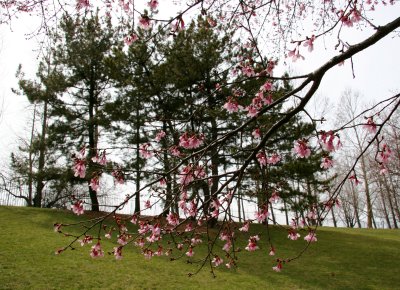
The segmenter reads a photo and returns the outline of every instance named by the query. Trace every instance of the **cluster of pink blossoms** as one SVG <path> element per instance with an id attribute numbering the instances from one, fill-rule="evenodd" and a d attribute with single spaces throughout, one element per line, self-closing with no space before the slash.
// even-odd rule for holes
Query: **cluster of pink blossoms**
<path id="1" fill-rule="evenodd" d="M 191 134 L 191 135 L 187 132 L 184 133 L 184 134 L 179 137 L 179 146 L 180 146 L 186 149 L 194 149 L 198 148 L 203 144 L 204 140 L 204 136 L 202 133 L 201 135 Z"/>
<path id="2" fill-rule="evenodd" d="M 223 105 L 223 108 L 227 110 L 229 113 L 238 112 L 238 111 L 241 107 L 238 103 L 232 96 L 228 97 L 228 101 Z"/>
<path id="3" fill-rule="evenodd" d="M 93 258 L 97 258 L 104 257 L 104 252 L 101 247 L 100 242 L 97 242 L 93 247 L 92 245 L 90 256 Z"/>
<path id="4" fill-rule="evenodd" d="M 317 240 L 316 234 L 315 231 L 311 230 L 310 230 L 308 234 L 308 236 L 307 234 L 304 238 L 304 240 L 310 243 L 312 242 L 316 242 Z"/>
<path id="5" fill-rule="evenodd" d="M 77 177 L 84 178 L 86 174 L 86 169 L 85 150 L 86 150 L 84 146 L 79 152 L 79 153 L 75 155 L 74 160 L 74 176 Z"/>
<path id="6" fill-rule="evenodd" d="M 294 142 L 294 146 L 293 151 L 299 158 L 307 158 L 311 155 L 311 151 L 309 147 L 308 148 L 308 143 L 307 141 L 303 139 L 304 140 L 297 140 Z"/>
<path id="7" fill-rule="evenodd" d="M 129 46 L 133 44 L 131 43 L 133 43 L 138 40 L 138 37 L 136 33 L 131 33 L 133 34 L 127 35 L 124 39 L 124 43 Z"/>
<path id="8" fill-rule="evenodd" d="M 256 157 L 261 166 L 262 167 L 268 165 L 266 164 L 273 165 L 274 165 L 278 163 L 281 159 L 280 155 L 276 154 L 278 153 L 273 153 L 271 156 L 267 158 L 266 154 L 264 152 L 260 152 L 258 153 L 257 153 Z"/>
<path id="9" fill-rule="evenodd" d="M 153 153 L 149 148 L 152 146 L 148 143 L 144 143 L 146 144 L 141 144 L 139 147 L 139 152 L 141 157 L 145 159 L 148 159 L 152 157 L 153 155 Z"/>
<path id="10" fill-rule="evenodd" d="M 368 117 L 367 120 L 366 124 L 363 125 L 364 128 L 371 134 L 375 134 L 377 130 L 377 126 L 373 119 L 373 117 Z"/>
<path id="11" fill-rule="evenodd" d="M 77 201 L 73 204 L 71 208 L 74 214 L 75 213 L 77 215 L 82 215 L 84 213 L 83 202 L 79 200 L 80 201 Z"/>
<path id="12" fill-rule="evenodd" d="M 248 241 L 248 245 L 244 248 L 248 251 L 254 251 L 259 249 L 258 245 L 257 244 L 257 243 L 260 239 L 258 235 L 254 235 L 256 236 L 250 236 L 249 240 Z"/>
<path id="13" fill-rule="evenodd" d="M 392 155 L 392 150 L 389 148 L 387 144 L 383 144 L 381 147 L 381 148 L 377 154 L 376 160 L 380 163 L 380 174 L 384 174 L 388 172 L 388 168 L 387 166 L 393 154 Z"/>
<path id="14" fill-rule="evenodd" d="M 255 211 L 255 216 L 258 222 L 260 223 L 265 222 L 267 218 L 269 215 L 268 209 L 267 205 L 263 205 L 265 206 L 260 207 L 256 213 Z"/>
<path id="15" fill-rule="evenodd" d="M 77 10 L 81 10 L 81 9 L 90 7 L 90 3 L 89 0 L 77 0 L 76 7 Z"/>

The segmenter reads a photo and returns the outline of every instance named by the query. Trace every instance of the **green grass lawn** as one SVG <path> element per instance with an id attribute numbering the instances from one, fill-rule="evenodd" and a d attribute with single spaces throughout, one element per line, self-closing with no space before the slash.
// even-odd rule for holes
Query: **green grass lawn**
<path id="1" fill-rule="evenodd" d="M 67 245 L 69 238 L 53 232 L 53 223 L 60 222 L 66 223 L 85 219 L 64 211 L 14 207 L 0 207 L 0 289 L 244 289 L 400 289 L 400 231 L 388 230 L 344 229 L 322 228 L 317 232 L 318 242 L 312 245 L 301 258 L 285 265 L 281 273 L 273 273 L 274 259 L 268 255 L 268 247 L 265 242 L 260 242 L 260 250 L 253 252 L 243 251 L 239 253 L 238 268 L 230 270 L 221 266 L 216 269 L 216 279 L 211 276 L 209 267 L 189 278 L 186 273 L 196 271 L 198 265 L 186 263 L 187 258 L 170 262 L 168 257 L 156 257 L 147 261 L 136 247 L 130 246 L 124 249 L 124 258 L 118 261 L 106 254 L 103 259 L 93 259 L 89 256 L 90 244 L 83 247 L 78 246 L 74 251 L 67 251 L 60 255 L 55 255 L 54 251 L 58 248 Z M 271 228 L 271 236 L 277 248 L 277 257 L 286 258 L 299 252 L 307 243 L 303 240 L 304 232 L 298 241 L 288 241 L 286 230 L 279 228 Z M 261 238 L 266 237 L 264 225 L 251 225 L 251 234 L 260 233 Z M 236 244 L 242 248 L 246 246 L 249 233 L 239 235 Z M 110 252 L 115 245 L 112 242 L 103 241 L 102 247 Z M 202 248 L 196 248 L 196 256 L 206 252 L 204 242 Z"/>

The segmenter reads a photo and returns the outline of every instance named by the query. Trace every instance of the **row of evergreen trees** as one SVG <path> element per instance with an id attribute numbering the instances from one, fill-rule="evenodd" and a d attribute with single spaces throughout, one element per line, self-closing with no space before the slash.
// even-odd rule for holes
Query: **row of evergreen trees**
<path id="1" fill-rule="evenodd" d="M 245 113 L 229 113 L 222 108 L 230 96 L 244 106 L 249 104 L 265 80 L 231 73 L 252 60 L 255 52 L 250 48 L 238 51 L 229 28 L 212 29 L 206 20 L 199 18 L 183 30 L 170 35 L 156 28 L 137 31 L 138 40 L 128 46 L 121 40 L 124 29 L 94 14 L 81 17 L 64 16 L 57 31 L 51 37 L 52 46 L 40 63 L 36 80 L 27 79 L 19 68 L 19 92 L 40 109 L 41 125 L 33 130 L 31 141 L 26 148 L 20 148 L 20 152 L 12 155 L 12 166 L 17 175 L 24 177 L 29 189 L 28 206 L 54 206 L 72 195 L 75 188 L 86 184 L 94 211 L 99 211 L 97 191 L 88 185 L 94 176 L 111 172 L 117 168 L 121 169 L 126 179 L 134 182 L 136 190 L 148 182 L 162 177 L 167 183 L 161 192 L 165 203 L 164 212 L 177 211 L 180 192 L 179 180 L 180 162 L 185 159 L 184 165 L 199 163 L 210 178 L 196 181 L 189 189 L 191 199 L 206 201 L 202 210 L 211 211 L 211 201 L 218 196 L 220 185 L 230 177 L 229 172 L 241 165 L 258 142 L 251 133 L 257 128 L 265 133 L 288 110 L 282 105 L 276 107 L 242 130 L 237 130 L 248 118 Z M 321 154 L 316 152 L 308 159 L 297 159 L 292 155 L 293 141 L 312 135 L 315 126 L 296 117 L 270 139 L 263 150 L 267 153 L 275 152 L 280 154 L 282 160 L 276 165 L 261 166 L 255 157 L 239 185 L 238 195 L 256 197 L 259 205 L 264 204 L 275 190 L 283 200 L 283 208 L 288 223 L 288 211 L 294 211 L 297 216 L 304 216 L 307 211 L 318 204 L 318 194 L 325 190 L 329 180 L 322 180 L 320 164 Z M 179 137 L 185 132 L 205 137 L 205 146 L 222 137 L 225 141 L 210 147 L 203 155 L 192 154 L 193 150 L 180 149 L 183 154 L 179 157 L 173 156 L 170 149 L 179 144 Z M 86 179 L 76 178 L 72 170 L 74 156 L 83 146 L 88 149 Z M 272 99 L 277 99 L 290 89 L 290 82 L 274 84 Z M 147 143 L 154 157 L 146 160 L 140 156 L 140 147 Z M 106 152 L 109 158 L 105 166 L 94 162 L 93 158 Z M 140 194 L 136 194 L 135 211 L 140 212 Z M 44 188 L 51 192 L 51 198 L 44 200 L 43 195 Z M 154 141 L 160 131 L 167 133 L 158 142 Z M 257 70 L 257 63 L 251 65 Z"/>

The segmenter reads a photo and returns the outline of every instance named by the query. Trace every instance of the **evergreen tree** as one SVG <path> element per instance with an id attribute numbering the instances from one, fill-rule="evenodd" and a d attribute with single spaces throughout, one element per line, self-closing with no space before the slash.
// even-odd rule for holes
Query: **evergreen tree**
<path id="1" fill-rule="evenodd" d="M 51 115 L 54 120 L 50 126 L 52 147 L 58 145 L 65 156 L 71 156 L 71 153 L 83 147 L 87 147 L 88 151 L 86 158 L 87 167 L 86 174 L 92 210 L 99 211 L 99 206 L 97 196 L 97 185 L 99 173 L 104 168 L 94 161 L 101 154 L 105 155 L 105 151 L 100 152 L 99 143 L 103 140 L 114 138 L 105 134 L 110 128 L 110 118 L 103 109 L 108 104 L 113 102 L 111 69 L 110 63 L 112 48 L 116 45 L 115 40 L 116 32 L 109 20 L 101 20 L 97 14 L 91 13 L 81 17 L 73 18 L 67 14 L 63 16 L 60 26 L 60 31 L 54 35 L 55 46 L 52 52 L 54 58 L 52 62 L 61 78 L 59 86 L 62 93 L 59 93 L 51 111 Z"/>

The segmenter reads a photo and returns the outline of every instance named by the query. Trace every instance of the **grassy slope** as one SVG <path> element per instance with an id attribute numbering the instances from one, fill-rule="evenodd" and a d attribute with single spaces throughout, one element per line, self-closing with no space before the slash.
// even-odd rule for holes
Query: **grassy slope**
<path id="1" fill-rule="evenodd" d="M 165 257 L 145 260 L 136 248 L 124 249 L 124 260 L 116 261 L 111 255 L 95 261 L 89 257 L 89 246 L 80 247 L 75 251 L 68 251 L 58 256 L 54 255 L 54 250 L 66 244 L 69 239 L 53 232 L 52 223 L 61 221 L 65 223 L 80 220 L 75 216 L 67 212 L 41 209 L 0 207 L 0 289 L 93 289 L 251 289 L 400 289 L 400 231 L 382 230 L 335 229 L 323 228 L 318 231 L 318 243 L 314 244 L 300 259 L 286 265 L 281 273 L 275 273 L 270 268 L 275 265 L 273 258 L 268 256 L 268 249 L 265 243 L 260 244 L 261 250 L 252 253 L 244 252 L 239 253 L 239 267 L 235 270 L 220 268 L 216 269 L 217 278 L 213 280 L 207 268 L 189 279 L 186 274 L 195 270 L 197 266 L 188 264 L 183 260 L 171 262 Z M 288 241 L 285 231 L 281 229 L 271 229 L 274 243 L 277 247 L 277 257 L 286 257 L 294 254 L 305 245 L 304 240 Z M 243 249 L 247 243 L 248 234 L 239 236 L 237 243 Z M 261 225 L 252 225 L 253 234 L 265 231 Z M 112 243 L 104 242 L 103 248 L 110 250 L 114 247 Z M 204 248 L 195 248 L 196 255 L 206 252 Z"/>

